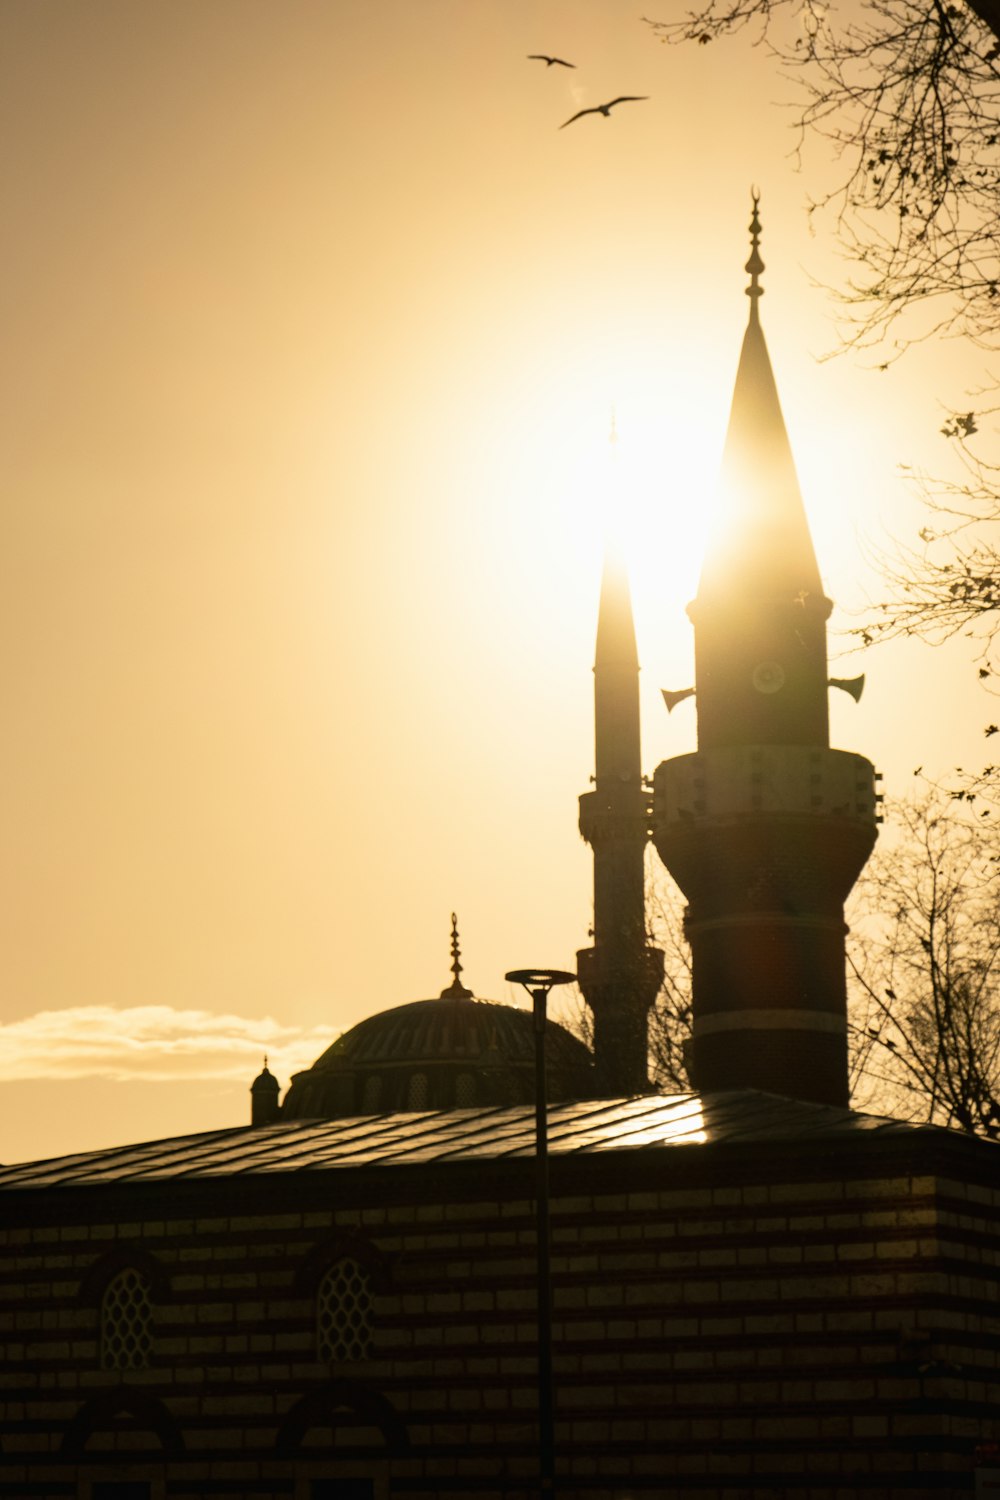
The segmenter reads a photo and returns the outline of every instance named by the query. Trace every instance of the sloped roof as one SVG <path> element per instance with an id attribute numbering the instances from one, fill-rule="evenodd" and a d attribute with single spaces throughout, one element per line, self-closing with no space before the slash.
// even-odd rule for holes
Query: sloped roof
<path id="1" fill-rule="evenodd" d="M 268 1175 L 495 1161 L 535 1155 L 534 1109 L 524 1106 L 281 1122 L 265 1127 L 239 1127 L 0 1167 L 0 1191 L 141 1183 L 260 1178 Z M 692 1093 L 555 1104 L 548 1110 L 550 1154 L 557 1157 L 618 1151 L 637 1151 L 720 1144 L 830 1143 L 863 1135 L 910 1136 L 919 1128 L 897 1120 L 745 1090 L 702 1096 Z"/>

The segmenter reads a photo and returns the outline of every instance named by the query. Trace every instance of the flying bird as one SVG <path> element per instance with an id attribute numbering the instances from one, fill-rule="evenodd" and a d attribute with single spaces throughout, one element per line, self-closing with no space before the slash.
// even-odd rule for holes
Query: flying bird
<path id="1" fill-rule="evenodd" d="M 621 96 L 607 103 L 581 110 L 565 122 L 559 128 L 564 128 L 583 116 L 594 113 L 602 114 L 605 118 L 609 118 L 611 109 L 622 102 L 638 102 L 646 99 L 650 96 Z"/>
<path id="2" fill-rule="evenodd" d="M 563 66 L 569 68 L 575 68 L 575 65 L 560 58 L 543 54 L 528 54 L 528 60 L 540 60 L 546 63 L 548 67 L 555 65 Z"/>

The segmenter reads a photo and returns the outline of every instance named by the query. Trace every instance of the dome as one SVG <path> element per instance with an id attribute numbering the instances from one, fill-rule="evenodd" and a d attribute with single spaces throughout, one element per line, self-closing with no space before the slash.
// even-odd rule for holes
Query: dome
<path id="1" fill-rule="evenodd" d="M 365 1019 L 339 1037 L 309 1069 L 295 1074 L 281 1110 L 281 1118 L 326 1118 L 388 1112 L 430 1110 L 531 1102 L 535 1093 L 533 1016 L 529 1010 L 476 998 L 459 982 L 458 939 L 453 916 L 452 946 L 454 982 L 437 997 L 403 1004 Z M 548 1021 L 546 1031 L 546 1072 L 548 1097 L 553 1101 L 590 1097 L 593 1093 L 592 1058 L 586 1046 L 557 1023 Z"/>
<path id="2" fill-rule="evenodd" d="M 357 1024 L 333 1043 L 309 1069 L 295 1075 L 281 1111 L 282 1118 L 333 1117 L 361 1114 L 530 1102 L 534 1096 L 534 1042 L 532 1013 L 508 1005 L 470 998 L 445 997 L 412 1002 L 380 1013 Z M 546 1029 L 547 1096 L 553 1101 L 587 1097 L 592 1093 L 592 1058 L 584 1044 L 551 1020 Z"/>
<path id="3" fill-rule="evenodd" d="M 251 1095 L 268 1097 L 277 1096 L 279 1089 L 278 1081 L 270 1071 L 265 1057 L 264 1064 L 261 1072 L 254 1080 L 251 1086 Z"/>

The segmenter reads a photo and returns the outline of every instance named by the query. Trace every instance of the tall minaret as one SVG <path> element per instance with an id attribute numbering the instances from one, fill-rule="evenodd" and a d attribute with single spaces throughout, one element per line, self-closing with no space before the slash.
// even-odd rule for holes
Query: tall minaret
<path id="1" fill-rule="evenodd" d="M 832 605 L 824 595 L 760 320 L 760 226 L 755 195 L 751 225 L 750 315 L 740 358 L 723 461 L 723 492 L 719 529 L 708 549 L 696 598 L 687 610 L 695 628 L 698 751 L 661 763 L 654 777 L 654 840 L 661 857 L 687 897 L 693 976 L 692 1083 L 702 1091 L 750 1086 L 813 1101 L 846 1104 L 848 1096 L 843 902 L 875 843 L 876 820 L 875 770 L 862 756 L 829 748 L 826 624 Z"/>
<path id="2" fill-rule="evenodd" d="M 647 944 L 644 881 L 644 854 L 650 831 L 651 796 L 642 778 L 640 750 L 639 667 L 627 574 L 622 560 L 609 545 L 602 579 L 595 659 L 595 789 L 580 797 L 580 832 L 594 850 L 594 946 L 577 953 L 579 984 L 593 1015 L 596 1086 L 599 1096 L 637 1095 L 648 1088 L 647 1017 L 662 980 L 663 954 Z"/>

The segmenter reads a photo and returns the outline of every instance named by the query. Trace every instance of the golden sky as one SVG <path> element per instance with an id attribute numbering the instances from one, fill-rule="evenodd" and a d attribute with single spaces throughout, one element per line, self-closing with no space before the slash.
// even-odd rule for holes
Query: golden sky
<path id="1" fill-rule="evenodd" d="M 921 521 L 896 465 L 945 466 L 942 405 L 978 377 L 959 346 L 926 346 L 882 374 L 873 355 L 819 362 L 836 341 L 832 302 L 818 283 L 843 274 L 829 220 L 809 234 L 803 203 L 831 178 L 819 149 L 796 172 L 782 80 L 747 41 L 675 52 L 616 0 L 2 0 L 0 7 L 0 450 L 3 456 L 0 647 L 5 691 L 0 859 L 0 1161 L 249 1121 L 249 1084 L 266 1049 L 283 1086 L 343 1028 L 378 1009 L 437 993 L 448 980 L 449 912 L 459 912 L 466 982 L 481 996 L 519 1001 L 501 977 L 514 965 L 573 966 L 590 921 L 589 856 L 576 831 L 576 799 L 592 770 L 591 667 L 603 527 L 614 507 L 631 563 L 643 681 L 645 768 L 694 747 L 692 706 L 666 717 L 658 689 L 689 685 L 693 650 L 687 619 L 744 324 L 749 184 L 763 190 L 764 323 L 827 591 L 851 607 L 872 587 L 863 548 Z M 869 672 L 862 704 L 834 694 L 834 742 L 868 755 L 900 791 L 917 763 L 944 768 L 980 751 L 984 707 L 962 656 L 913 647 L 846 659 L 836 673 Z M 649 99 L 557 129 L 573 112 L 624 92 Z M 574 72 L 526 60 L 548 50 L 577 63 Z M 613 407 L 620 437 L 613 464 L 606 439 Z"/>

